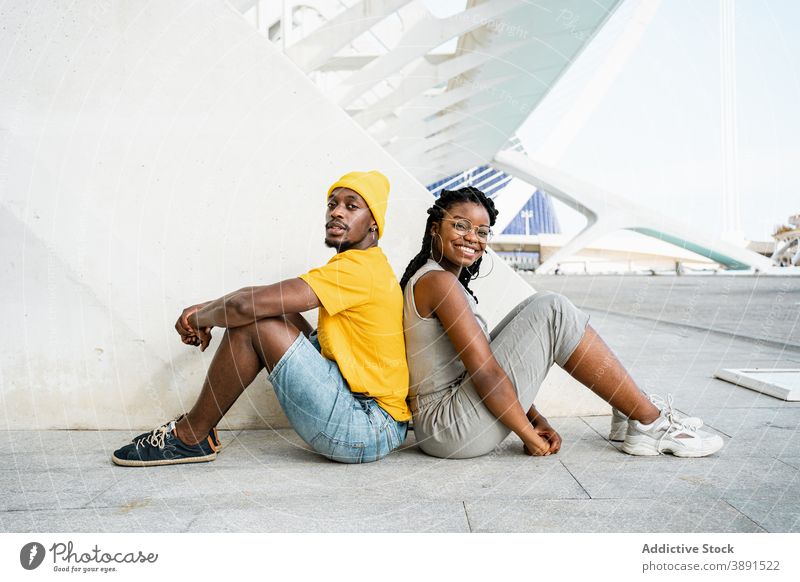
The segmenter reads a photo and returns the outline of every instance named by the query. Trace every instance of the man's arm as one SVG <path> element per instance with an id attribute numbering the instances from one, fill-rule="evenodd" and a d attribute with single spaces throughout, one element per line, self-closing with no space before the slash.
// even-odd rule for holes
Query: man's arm
<path id="1" fill-rule="evenodd" d="M 252 323 L 262 318 L 303 312 L 320 306 L 319 299 L 310 286 L 302 279 L 294 278 L 270 285 L 244 288 L 202 305 L 188 308 L 183 312 L 179 321 L 185 328 L 191 331 L 214 327 L 224 327 L 229 328 L 238 327 Z"/>

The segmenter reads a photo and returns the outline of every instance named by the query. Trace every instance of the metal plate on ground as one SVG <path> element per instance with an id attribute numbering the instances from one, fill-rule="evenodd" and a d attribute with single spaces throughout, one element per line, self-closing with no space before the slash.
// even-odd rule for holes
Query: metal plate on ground
<path id="1" fill-rule="evenodd" d="M 750 368 L 746 369 L 720 369 L 715 373 L 715 377 L 749 389 L 788 401 L 800 401 L 800 369 Z"/>

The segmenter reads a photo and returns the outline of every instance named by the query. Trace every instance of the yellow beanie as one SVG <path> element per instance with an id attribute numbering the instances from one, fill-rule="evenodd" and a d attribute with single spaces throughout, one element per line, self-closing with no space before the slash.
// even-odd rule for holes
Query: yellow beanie
<path id="1" fill-rule="evenodd" d="M 341 187 L 348 188 L 358 193 L 366 202 L 378 227 L 378 239 L 382 236 L 383 232 L 390 185 L 386 176 L 376 170 L 366 172 L 360 172 L 356 171 L 345 174 L 329 188 L 327 195 L 328 198 L 335 189 Z"/>

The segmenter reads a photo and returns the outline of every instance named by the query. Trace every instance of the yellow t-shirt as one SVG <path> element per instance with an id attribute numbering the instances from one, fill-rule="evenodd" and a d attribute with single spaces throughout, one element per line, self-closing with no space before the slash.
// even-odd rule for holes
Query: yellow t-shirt
<path id="1" fill-rule="evenodd" d="M 321 303 L 317 333 L 323 357 L 336 362 L 351 391 L 371 397 L 397 421 L 406 421 L 412 417 L 406 402 L 408 391 L 408 373 L 403 330 L 403 297 L 397 280 L 385 256 L 379 246 L 364 250 L 351 249 L 334 255 L 326 265 L 300 276 L 314 291 Z"/>

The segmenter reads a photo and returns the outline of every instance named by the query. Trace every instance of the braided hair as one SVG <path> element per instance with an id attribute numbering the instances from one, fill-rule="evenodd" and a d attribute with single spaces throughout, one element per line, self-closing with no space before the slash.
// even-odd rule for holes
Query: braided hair
<path id="1" fill-rule="evenodd" d="M 445 211 L 449 210 L 455 203 L 470 202 L 482 205 L 486 210 L 489 216 L 490 226 L 494 225 L 498 214 L 493 201 L 477 188 L 469 186 L 455 190 L 442 190 L 434 205 L 427 210 L 428 217 L 420 251 L 409 263 L 400 281 L 400 285 L 403 290 L 414 273 L 431 258 L 432 239 L 431 230 L 433 224 L 441 221 L 445 216 Z M 470 266 L 461 269 L 457 279 L 477 302 L 477 298 L 468 287 L 470 280 L 478 276 L 483 256 Z"/>

